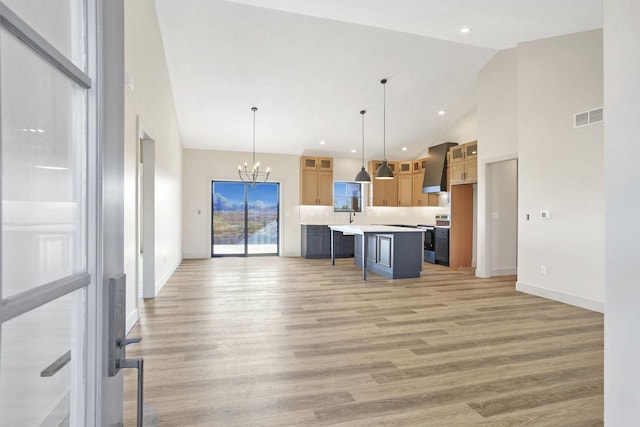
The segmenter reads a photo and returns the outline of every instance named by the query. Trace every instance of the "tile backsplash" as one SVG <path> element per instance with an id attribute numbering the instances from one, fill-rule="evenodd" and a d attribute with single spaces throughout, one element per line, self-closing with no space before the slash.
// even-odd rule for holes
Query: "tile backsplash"
<path id="1" fill-rule="evenodd" d="M 450 213 L 450 207 L 364 207 L 363 212 L 356 212 L 353 224 L 405 224 L 409 225 L 426 224 L 435 224 L 435 214 Z M 300 210 L 300 224 L 349 224 L 349 212 L 335 212 L 332 206 L 299 206 Z"/>

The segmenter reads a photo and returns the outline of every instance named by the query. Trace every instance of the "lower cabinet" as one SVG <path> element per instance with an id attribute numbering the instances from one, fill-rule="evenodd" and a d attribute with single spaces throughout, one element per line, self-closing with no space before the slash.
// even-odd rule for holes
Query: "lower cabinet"
<path id="1" fill-rule="evenodd" d="M 417 233 L 396 233 L 394 234 L 366 234 L 367 242 L 367 270 L 392 279 L 420 277 L 420 273 L 422 266 L 422 256 L 423 252 L 422 241 L 422 236 Z M 362 235 L 355 235 L 355 257 L 354 261 L 355 265 L 362 265 Z"/>
<path id="2" fill-rule="evenodd" d="M 326 259 L 331 258 L 331 231 L 327 225 L 302 225 L 301 236 L 301 253 L 304 258 L 311 259 Z M 348 258 L 354 256 L 354 235 L 344 235 L 337 231 L 334 236 L 336 252 L 336 258 Z"/>

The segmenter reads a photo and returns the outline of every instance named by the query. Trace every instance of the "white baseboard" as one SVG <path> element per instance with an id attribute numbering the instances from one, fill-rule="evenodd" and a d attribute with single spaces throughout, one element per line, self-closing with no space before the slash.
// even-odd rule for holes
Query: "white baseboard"
<path id="1" fill-rule="evenodd" d="M 129 333 L 133 327 L 134 327 L 137 322 L 139 318 L 138 309 L 136 308 L 127 316 L 126 323 L 126 333 Z"/>
<path id="2" fill-rule="evenodd" d="M 280 254 L 281 257 L 300 257 L 301 255 L 301 251 L 289 251 Z"/>
<path id="3" fill-rule="evenodd" d="M 516 290 L 526 293 L 561 302 L 597 312 L 604 313 L 604 304 L 603 302 L 590 299 L 558 291 L 524 283 L 517 281 L 516 284 Z"/>
<path id="4" fill-rule="evenodd" d="M 505 267 L 503 268 L 495 268 L 491 270 L 491 276 L 497 276 L 516 275 L 517 273 L 517 269 L 516 267 L 508 268 L 510 267 Z"/>
<path id="5" fill-rule="evenodd" d="M 183 259 L 204 259 L 211 258 L 211 254 L 203 253 L 183 253 Z"/>
<path id="6" fill-rule="evenodd" d="M 479 278 L 490 278 L 491 276 L 489 273 L 484 270 L 483 270 L 476 268 L 475 272 L 475 276 Z"/>
<path id="7" fill-rule="evenodd" d="M 160 291 L 164 286 L 170 278 L 182 261 L 182 258 L 179 258 L 170 268 L 166 270 L 165 274 L 155 283 L 155 296 L 157 296 Z"/>

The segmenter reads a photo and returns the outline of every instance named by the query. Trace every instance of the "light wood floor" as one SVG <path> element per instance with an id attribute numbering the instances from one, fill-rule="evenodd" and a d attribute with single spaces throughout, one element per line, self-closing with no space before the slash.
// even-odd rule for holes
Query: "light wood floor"
<path id="1" fill-rule="evenodd" d="M 143 302 L 140 320 L 129 336 L 143 336 L 142 344 L 128 346 L 128 356 L 145 358 L 145 400 L 148 425 L 173 426 L 510 426 L 523 425 L 564 427 L 601 426 L 603 422 L 603 315 L 514 291 L 515 276 L 479 279 L 470 274 L 435 266 L 423 271 L 421 279 L 389 280 L 372 273 L 364 283 L 352 259 L 339 260 L 334 268 L 328 260 L 306 260 L 298 258 L 254 257 L 184 261 L 156 299 Z M 125 425 L 135 425 L 135 371 L 125 373 Z"/>

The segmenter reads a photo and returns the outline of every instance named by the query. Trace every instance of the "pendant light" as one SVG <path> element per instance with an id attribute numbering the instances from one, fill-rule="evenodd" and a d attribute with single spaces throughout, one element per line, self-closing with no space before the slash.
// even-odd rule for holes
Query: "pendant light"
<path id="1" fill-rule="evenodd" d="M 251 171 L 248 170 L 248 165 L 246 161 L 244 164 L 244 170 L 239 164 L 238 169 L 238 174 L 242 182 L 250 184 L 254 187 L 256 183 L 262 182 L 266 182 L 268 180 L 270 173 L 270 168 L 268 167 L 265 172 L 260 172 L 260 162 L 256 162 L 255 137 L 255 119 L 256 115 L 257 107 L 252 107 L 253 115 L 253 167 Z"/>
<path id="2" fill-rule="evenodd" d="M 369 174 L 365 169 L 364 162 L 364 115 L 366 112 L 366 110 L 361 110 L 360 113 L 362 117 L 362 166 L 360 171 L 355 178 L 355 182 L 360 183 L 371 183 L 371 178 Z"/>
<path id="3" fill-rule="evenodd" d="M 378 179 L 393 179 L 394 175 L 388 164 L 386 157 L 386 87 L 387 79 L 382 79 L 381 83 L 383 86 L 383 159 L 382 164 L 377 168 L 375 178 Z"/>

